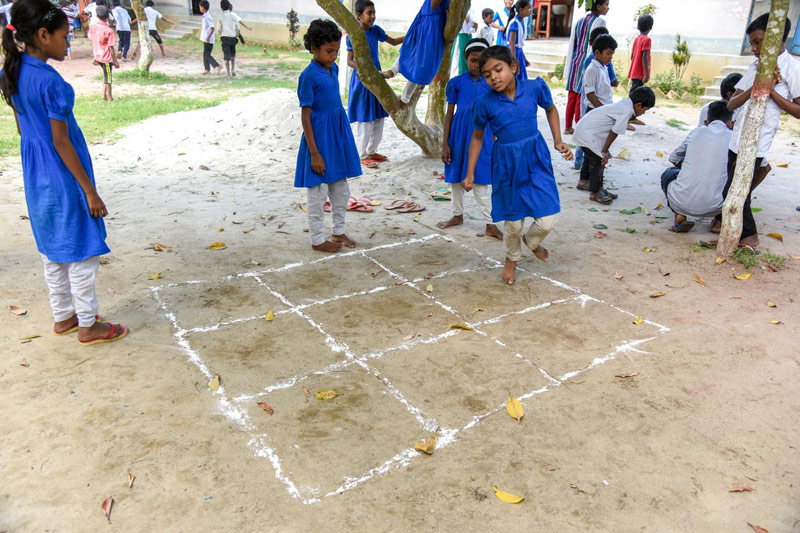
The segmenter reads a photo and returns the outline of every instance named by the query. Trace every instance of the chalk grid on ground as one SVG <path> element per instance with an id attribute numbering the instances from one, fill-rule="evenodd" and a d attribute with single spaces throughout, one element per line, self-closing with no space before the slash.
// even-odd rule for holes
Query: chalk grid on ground
<path id="1" fill-rule="evenodd" d="M 571 378 L 614 359 L 621 354 L 647 353 L 638 349 L 642 344 L 655 339 L 657 335 L 621 340 L 611 352 L 596 355 L 589 363 L 568 371 L 553 373 L 539 366 L 534 359 L 514 348 L 490 331 L 495 324 L 558 306 L 578 304 L 585 310 L 587 304 L 603 306 L 609 310 L 626 315 L 631 323 L 635 314 L 583 293 L 576 288 L 522 268 L 517 269 L 565 293 L 560 297 L 534 305 L 508 311 L 484 320 L 474 321 L 442 300 L 447 296 L 427 291 L 427 285 L 465 274 L 491 271 L 498 277 L 502 263 L 448 236 L 432 234 L 423 237 L 324 257 L 313 261 L 288 264 L 281 267 L 230 275 L 215 281 L 194 280 L 153 287 L 152 291 L 166 317 L 173 324 L 175 340 L 208 381 L 217 373 L 190 340 L 191 335 L 218 332 L 265 318 L 267 308 L 261 314 L 186 328 L 163 296 L 165 290 L 178 290 L 196 285 L 250 279 L 284 307 L 275 312 L 277 322 L 294 315 L 309 325 L 333 354 L 342 354 L 340 359 L 321 368 L 304 369 L 292 376 L 259 390 L 233 396 L 226 391 L 225 380 L 216 392 L 221 411 L 251 436 L 248 444 L 257 456 L 267 459 L 290 494 L 307 505 L 354 488 L 386 472 L 407 466 L 419 454 L 410 447 L 414 442 L 398 443 L 399 452 L 366 470 L 343 476 L 330 491 L 295 482 L 286 472 L 281 459 L 270 442 L 270 435 L 260 432 L 249 411 L 259 399 L 302 383 L 313 377 L 330 375 L 336 372 L 351 371 L 363 377 L 371 376 L 384 395 L 391 398 L 415 420 L 420 438 L 428 434 L 436 434 L 438 451 L 455 443 L 461 433 L 478 426 L 482 420 L 503 410 L 504 402 L 454 427 L 443 426 L 412 400 L 376 367 L 384 356 L 424 347 L 465 335 L 472 335 L 503 349 L 542 377 L 543 385 L 517 396 L 523 401 L 558 387 Z M 464 324 L 473 330 L 448 329 L 437 334 L 407 338 L 398 344 L 372 351 L 360 352 L 329 333 L 311 314 L 317 309 L 349 299 L 368 297 L 398 288 L 409 287 L 427 304 L 431 304 L 452 315 L 452 323 Z M 343 260 L 347 258 L 366 258 L 387 281 L 372 288 L 348 294 L 336 294 L 327 298 L 294 303 L 270 284 L 270 277 L 302 267 Z M 437 243 L 475 255 L 478 265 L 468 268 L 461 268 L 410 279 L 393 270 L 375 257 L 398 251 L 408 246 Z M 645 319 L 643 324 L 656 329 L 658 335 L 668 332 L 669 328 Z"/>

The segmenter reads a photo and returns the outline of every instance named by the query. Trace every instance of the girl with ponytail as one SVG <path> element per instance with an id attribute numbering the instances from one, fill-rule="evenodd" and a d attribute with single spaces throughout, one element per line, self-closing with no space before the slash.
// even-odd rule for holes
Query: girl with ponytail
<path id="1" fill-rule="evenodd" d="M 42 257 L 54 320 L 54 334 L 65 335 L 77 331 L 80 344 L 89 345 L 121 339 L 129 332 L 125 325 L 101 323 L 95 289 L 95 279 L 100 261 L 99 256 L 110 252 L 105 242 L 106 232 L 102 217 L 107 215 L 107 208 L 96 191 L 90 154 L 85 140 L 72 112 L 75 95 L 71 86 L 48 64 L 49 60 L 63 61 L 67 50 L 68 20 L 62 10 L 48 0 L 17 0 L 11 10 L 12 23 L 2 31 L 3 69 L 0 73 L 0 93 L 14 112 L 20 136 L 20 148 L 27 205 L 34 238 Z"/>
<path id="2" fill-rule="evenodd" d="M 509 47 L 518 64 L 517 78 L 520 82 L 528 78 L 526 68 L 529 64 L 523 50 L 525 41 L 527 37 L 527 30 L 524 20 L 531 15 L 532 8 L 532 4 L 530 0 L 518 0 L 509 10 L 509 21 L 505 30 L 505 37 Z"/>

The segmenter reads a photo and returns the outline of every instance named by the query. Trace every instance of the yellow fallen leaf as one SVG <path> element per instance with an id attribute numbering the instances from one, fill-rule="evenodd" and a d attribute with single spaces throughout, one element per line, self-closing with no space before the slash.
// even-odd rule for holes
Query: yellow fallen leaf
<path id="1" fill-rule="evenodd" d="M 693 277 L 693 280 L 702 285 L 705 285 L 706 283 L 707 282 L 695 274 Z"/>
<path id="2" fill-rule="evenodd" d="M 220 227 L 219 229 L 218 227 L 218 232 L 223 232 L 225 231 L 224 227 Z"/>
<path id="3" fill-rule="evenodd" d="M 257 227 L 252 227 L 250 228 L 245 229 L 241 232 L 243 232 L 243 234 L 247 234 L 255 230 L 256 228 Z"/>
<path id="4" fill-rule="evenodd" d="M 474 310 L 475 313 L 480 312 L 484 311 L 483 310 L 483 309 L 479 307 L 475 307 Z"/>
<path id="5" fill-rule="evenodd" d="M 644 322 L 643 318 L 639 317 L 636 317 L 633 321 L 634 324 L 636 325 L 640 325 Z"/>
<path id="6" fill-rule="evenodd" d="M 631 154 L 627 149 L 623 149 L 615 156 L 617 159 L 626 160 L 630 160 L 631 158 Z"/>
<path id="7" fill-rule="evenodd" d="M 506 503 L 513 504 L 517 504 L 523 501 L 525 497 L 518 496 L 514 494 L 504 491 L 500 489 L 493 485 L 493 489 L 498 499 Z"/>
<path id="8" fill-rule="evenodd" d="M 510 396 L 509 397 L 506 403 L 506 409 L 510 416 L 520 422 L 522 417 L 524 416 L 524 410 L 522 404 L 516 399 Z"/>
<path id="9" fill-rule="evenodd" d="M 430 293 L 433 292 L 433 286 L 432 284 L 428 284 L 426 288 L 426 291 Z"/>
<path id="10" fill-rule="evenodd" d="M 653 209 L 657 210 L 662 209 L 664 207 L 663 204 L 664 203 L 660 203 Z"/>
<path id="11" fill-rule="evenodd" d="M 153 246 L 153 250 L 156 252 L 160 252 L 164 251 L 162 247 L 158 244 L 157 244 Z"/>
<path id="12" fill-rule="evenodd" d="M 335 390 L 318 390 L 315 394 L 315 398 L 318 400 L 330 400 L 339 395 Z"/>
<path id="13" fill-rule="evenodd" d="M 775 232 L 770 232 L 772 233 L 768 233 L 767 236 L 771 237 L 780 241 L 783 242 L 784 239 L 782 234 L 777 233 Z"/>
<path id="14" fill-rule="evenodd" d="M 775 162 L 771 163 L 774 164 L 776 167 L 787 168 L 789 164 L 788 163 L 777 161 L 779 162 Z"/>
<path id="15" fill-rule="evenodd" d="M 159 273 L 149 274 L 149 278 L 152 280 L 157 280 L 161 278 L 161 272 L 157 272 Z"/>
<path id="16" fill-rule="evenodd" d="M 268 310 L 267 314 L 265 316 L 265 320 L 268 321 L 273 321 L 275 318 L 274 312 L 272 310 Z"/>
<path id="17" fill-rule="evenodd" d="M 774 325 L 778 325 L 782 324 L 782 321 L 778 320 L 770 320 L 769 323 Z"/>
<path id="18" fill-rule="evenodd" d="M 419 222 L 420 218 L 421 220 L 422 213 L 418 213 L 413 219 L 414 222 Z"/>
<path id="19" fill-rule="evenodd" d="M 221 250 L 226 248 L 226 246 L 224 242 L 214 242 L 207 248 L 210 250 L 214 251 Z"/>
<path id="20" fill-rule="evenodd" d="M 770 301 L 767 301 L 765 305 L 771 308 L 776 308 L 777 306 L 774 302 Z"/>
<path id="21" fill-rule="evenodd" d="M 210 390 L 215 392 L 219 389 L 220 383 L 220 376 L 216 373 L 210 381 L 209 380 L 208 386 Z"/>
<path id="22" fill-rule="evenodd" d="M 667 292 L 665 291 L 659 291 L 650 295 L 650 298 L 658 298 L 663 296 L 667 294 Z"/>
<path id="23" fill-rule="evenodd" d="M 715 261 L 716 264 L 721 264 L 727 261 L 727 258 L 717 257 Z"/>
<path id="24" fill-rule="evenodd" d="M 473 328 L 469 326 L 462 324 L 450 324 L 448 329 L 458 329 L 470 331 L 473 331 Z"/>
<path id="25" fill-rule="evenodd" d="M 750 278 L 752 274 L 748 272 L 740 275 L 734 275 L 734 277 L 738 280 L 746 280 Z"/>
<path id="26" fill-rule="evenodd" d="M 657 249 L 658 248 L 644 247 L 643 250 L 645 252 L 652 253 L 650 252 L 655 252 Z"/>
<path id="27" fill-rule="evenodd" d="M 30 340 L 38 338 L 40 338 L 40 335 L 36 334 L 32 334 L 32 335 L 25 336 L 20 339 L 23 340 Z"/>
<path id="28" fill-rule="evenodd" d="M 664 152 L 662 151 L 657 151 L 656 154 L 657 157 L 662 158 L 664 156 Z"/>
<path id="29" fill-rule="evenodd" d="M 432 454 L 436 447 L 436 440 L 435 436 L 432 436 L 427 439 L 418 442 L 414 445 L 414 449 L 418 451 L 423 452 L 429 455 Z"/>

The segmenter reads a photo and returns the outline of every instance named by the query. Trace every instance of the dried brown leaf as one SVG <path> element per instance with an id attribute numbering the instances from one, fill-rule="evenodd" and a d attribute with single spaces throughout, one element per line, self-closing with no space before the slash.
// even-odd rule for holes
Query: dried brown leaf
<path id="1" fill-rule="evenodd" d="M 18 316 L 22 316 L 26 314 L 27 314 L 27 310 L 15 305 L 11 305 L 10 308 L 10 312 Z"/>
<path id="2" fill-rule="evenodd" d="M 663 296 L 667 294 L 667 291 L 659 291 L 650 295 L 650 298 L 658 298 Z"/>
<path id="3" fill-rule="evenodd" d="M 128 488 L 132 488 L 132 486 L 136 477 L 136 476 L 131 473 L 128 473 Z"/>
<path id="4" fill-rule="evenodd" d="M 616 374 L 615 377 L 620 378 L 631 378 L 639 375 L 639 371 L 634 371 L 626 373 Z"/>
<path id="5" fill-rule="evenodd" d="M 108 522 L 110 522 L 110 515 L 112 507 L 114 500 L 113 496 L 110 496 L 102 502 L 101 509 L 106 517 Z"/>
<path id="6" fill-rule="evenodd" d="M 256 404 L 260 407 L 270 415 L 274 415 L 274 410 L 269 405 L 264 402 L 259 402 Z"/>
<path id="7" fill-rule="evenodd" d="M 601 239 L 606 237 L 607 235 L 605 232 L 601 231 L 597 231 L 594 236 L 595 239 Z"/>
<path id="8" fill-rule="evenodd" d="M 693 280 L 702 285 L 706 285 L 706 281 L 696 275 L 694 275 L 693 278 Z"/>
<path id="9" fill-rule="evenodd" d="M 748 522 L 747 525 L 753 529 L 756 533 L 768 533 L 770 532 L 766 529 L 760 526 L 752 524 Z"/>
<path id="10" fill-rule="evenodd" d="M 737 485 L 733 485 L 729 488 L 729 492 L 749 492 L 755 490 L 752 488 L 747 486 Z"/>

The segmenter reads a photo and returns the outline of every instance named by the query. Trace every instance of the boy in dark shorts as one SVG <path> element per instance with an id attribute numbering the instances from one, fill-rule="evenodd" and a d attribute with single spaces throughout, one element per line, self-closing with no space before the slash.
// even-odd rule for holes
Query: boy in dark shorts
<path id="1" fill-rule="evenodd" d="M 112 65 L 119 69 L 119 64 L 115 53 L 116 37 L 114 30 L 110 28 L 108 23 L 109 17 L 109 9 L 105 6 L 98 6 L 96 13 L 98 20 L 89 28 L 88 35 L 92 43 L 94 61 L 102 67 L 104 79 L 103 92 L 103 98 L 107 101 L 113 101 L 112 90 Z"/>

